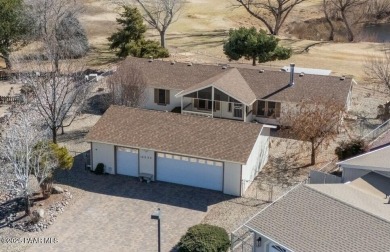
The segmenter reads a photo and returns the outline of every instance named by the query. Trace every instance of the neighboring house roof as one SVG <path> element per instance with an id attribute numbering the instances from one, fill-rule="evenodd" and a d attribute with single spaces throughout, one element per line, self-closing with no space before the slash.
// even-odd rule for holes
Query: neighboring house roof
<path id="1" fill-rule="evenodd" d="M 384 171 L 390 171 L 390 146 L 387 146 L 352 158 L 337 163 L 337 164 L 345 168 L 353 168 L 369 170 Z"/>
<path id="2" fill-rule="evenodd" d="M 258 233 L 269 238 L 289 250 L 306 252 L 307 251 L 325 252 L 332 251 L 367 251 L 367 249 L 373 251 L 388 251 L 388 242 L 390 234 L 390 222 L 384 220 L 323 193 L 316 189 L 320 185 L 300 185 L 282 198 L 271 205 L 267 208 L 256 215 L 244 225 Z M 339 193 L 344 193 L 340 189 Z"/>
<path id="3" fill-rule="evenodd" d="M 291 87 L 288 84 L 290 80 L 290 73 L 279 71 L 275 71 L 265 70 L 262 74 L 259 70 L 263 67 L 256 68 L 258 69 L 235 67 L 247 84 L 242 85 L 242 79 L 236 73 L 234 78 L 239 78 L 239 82 L 233 90 L 239 90 L 243 92 L 249 92 L 245 95 L 252 96 L 251 91 L 255 95 L 256 99 L 267 99 L 277 101 L 299 102 L 304 99 L 332 98 L 342 105 L 346 104 L 350 88 L 352 84 L 352 78 L 347 78 L 342 81 L 339 77 L 304 74 L 301 78 L 298 73 L 294 75 L 295 81 L 295 85 Z M 228 71 L 233 68 L 223 69 L 223 66 L 213 65 L 192 64 L 191 67 L 184 63 L 177 62 L 174 64 L 168 61 L 155 60 L 150 62 L 146 59 L 134 58 L 127 58 L 131 61 L 143 71 L 148 86 L 156 88 L 184 90 L 211 79 L 217 81 L 213 77 L 219 76 L 225 79 L 227 75 L 218 75 Z M 232 86 L 226 87 L 234 83 L 227 81 L 225 87 L 232 91 Z"/>
<path id="4" fill-rule="evenodd" d="M 358 190 L 360 190 L 374 196 L 378 197 L 382 201 L 385 197 L 386 199 L 386 195 L 390 195 L 390 179 L 388 176 L 384 176 L 379 174 L 375 172 L 371 172 L 367 174 L 357 179 L 356 179 L 349 183 L 347 185 L 352 187 Z M 387 210 L 385 211 L 388 213 L 387 217 L 390 221 L 390 211 L 388 211 L 388 206 L 386 206 Z"/>
<path id="5" fill-rule="evenodd" d="M 385 183 L 390 184 L 390 178 L 374 173 L 370 173 L 349 183 L 345 184 L 318 184 L 306 185 L 309 187 L 317 191 L 342 202 L 367 213 L 387 221 L 390 223 L 390 205 L 387 204 L 388 200 L 386 196 L 390 188 Z M 374 183 L 373 180 L 379 180 Z M 389 240 L 390 238 L 390 232 L 389 234 Z"/>
<path id="6" fill-rule="evenodd" d="M 85 140 L 89 142 L 98 142 L 116 145 L 148 149 L 163 152 L 173 153 L 215 160 L 228 161 L 245 164 L 256 141 L 257 137 L 260 133 L 262 128 L 262 124 L 245 123 L 229 120 L 209 118 L 178 114 L 174 113 L 131 108 L 119 106 L 111 106 L 86 136 Z"/>
<path id="7" fill-rule="evenodd" d="M 210 78 L 198 84 L 192 86 L 184 90 L 176 96 L 182 96 L 203 89 L 207 87 L 212 86 L 229 95 L 241 102 L 247 105 L 251 105 L 256 99 L 255 95 L 245 80 L 240 73 L 236 68 L 231 68 Z"/>
<path id="8" fill-rule="evenodd" d="M 372 150 L 376 149 L 390 145 L 390 129 L 389 129 L 372 142 L 371 143 L 369 146 L 370 149 Z"/>

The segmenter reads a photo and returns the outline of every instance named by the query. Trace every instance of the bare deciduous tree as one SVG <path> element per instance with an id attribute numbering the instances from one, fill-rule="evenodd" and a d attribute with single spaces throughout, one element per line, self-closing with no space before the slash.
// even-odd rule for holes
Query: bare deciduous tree
<path id="1" fill-rule="evenodd" d="M 50 149 L 48 140 L 50 133 L 41 123 L 41 119 L 38 113 L 32 109 L 27 107 L 17 113 L 12 124 L 5 131 L 0 148 L 1 155 L 6 161 L 6 166 L 2 169 L 10 168 L 15 179 L 12 189 L 17 191 L 18 194 L 25 198 L 26 206 L 26 214 L 29 214 L 29 200 L 31 192 L 30 189 L 30 181 L 31 177 L 35 177 L 39 185 L 43 183 L 47 177 L 51 175 L 53 171 L 58 165 L 58 161 L 49 154 Z"/>
<path id="2" fill-rule="evenodd" d="M 57 65 L 54 60 L 48 61 L 38 56 L 27 62 L 19 62 L 19 69 L 28 69 L 29 72 L 21 73 L 20 77 L 22 81 L 28 86 L 32 93 L 32 97 L 31 101 L 37 109 L 48 126 L 51 130 L 53 143 L 57 143 L 57 132 L 59 128 L 68 127 L 83 108 L 87 97 L 90 91 L 91 83 L 85 80 L 84 71 L 84 63 L 80 60 L 73 60 L 67 59 L 63 60 Z"/>
<path id="3" fill-rule="evenodd" d="M 236 0 L 239 4 L 245 8 L 248 13 L 262 22 L 267 28 L 270 33 L 274 35 L 278 34 L 280 29 L 284 23 L 287 17 L 295 6 L 305 1 L 306 0 Z"/>
<path id="4" fill-rule="evenodd" d="M 311 142 L 311 165 L 315 165 L 317 151 L 319 147 L 328 145 L 337 135 L 339 126 L 341 122 L 344 109 L 344 107 L 335 102 L 333 99 L 325 100 L 321 98 L 313 100 L 304 100 L 295 105 L 291 105 L 287 110 L 281 122 L 282 125 L 288 126 L 284 133 L 297 139 L 303 141 Z"/>
<path id="5" fill-rule="evenodd" d="M 383 57 L 376 57 L 372 59 L 367 60 L 365 65 L 364 68 L 365 73 L 366 81 L 370 82 L 379 86 L 383 86 L 388 90 L 386 91 L 390 92 L 390 52 L 389 50 L 385 50 Z"/>
<path id="6" fill-rule="evenodd" d="M 41 42 L 44 48 L 45 56 L 50 60 L 52 60 L 58 69 L 60 59 L 79 57 L 85 55 L 89 47 L 87 37 L 85 31 L 77 19 L 78 14 L 83 11 L 82 5 L 76 0 L 27 0 L 27 3 L 31 10 L 30 14 L 31 18 L 35 23 L 33 26 L 34 30 L 33 33 L 36 39 Z"/>
<path id="7" fill-rule="evenodd" d="M 366 9 L 370 6 L 367 5 L 368 0 L 330 0 L 330 1 L 339 13 L 347 31 L 347 33 L 348 41 L 352 42 L 354 39 L 354 35 L 353 26 L 357 24 L 363 17 L 363 16 L 367 15 L 368 10 Z"/>
<path id="8" fill-rule="evenodd" d="M 168 28 L 171 24 L 177 20 L 177 16 L 175 20 L 175 18 L 180 10 L 184 2 L 183 0 L 134 0 L 139 4 L 143 10 L 145 14 L 143 17 L 148 24 L 159 32 L 160 37 L 161 47 L 166 48 L 165 42 L 165 38 L 166 32 Z"/>
<path id="9" fill-rule="evenodd" d="M 325 18 L 330 27 L 329 40 L 332 41 L 334 40 L 335 27 L 332 21 L 335 17 L 336 13 L 336 11 L 334 7 L 330 2 L 332 0 L 323 0 L 323 4 L 322 6 L 324 13 Z"/>
<path id="10" fill-rule="evenodd" d="M 142 71 L 129 60 L 125 60 L 119 67 L 115 73 L 107 79 L 107 83 L 109 91 L 108 96 L 107 105 L 115 104 L 116 105 L 122 105 L 130 107 L 140 107 L 145 102 L 146 96 L 146 82 Z"/>
<path id="11" fill-rule="evenodd" d="M 379 20 L 388 16 L 389 16 L 390 10 L 390 1 L 388 0 L 371 0 L 367 3 L 369 4 L 370 14 L 377 20 Z"/>

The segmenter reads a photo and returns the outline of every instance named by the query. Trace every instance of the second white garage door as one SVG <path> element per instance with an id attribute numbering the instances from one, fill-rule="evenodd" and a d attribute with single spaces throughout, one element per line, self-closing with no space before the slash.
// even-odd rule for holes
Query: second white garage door
<path id="1" fill-rule="evenodd" d="M 121 147 L 117 147 L 116 156 L 117 154 L 117 161 L 116 159 L 117 167 L 117 174 L 119 174 L 131 176 L 138 176 L 138 150 L 136 149 L 127 148 Z"/>
<path id="2" fill-rule="evenodd" d="M 223 187 L 223 166 L 221 162 L 216 162 L 208 160 L 193 158 L 182 156 L 161 153 L 157 153 L 157 180 L 162 181 L 198 187 L 214 190 L 222 191 Z"/>

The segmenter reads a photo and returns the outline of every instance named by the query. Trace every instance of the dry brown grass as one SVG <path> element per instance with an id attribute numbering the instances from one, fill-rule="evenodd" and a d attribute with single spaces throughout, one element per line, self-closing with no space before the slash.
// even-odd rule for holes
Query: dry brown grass
<path id="1" fill-rule="evenodd" d="M 254 26 L 260 29 L 261 25 L 258 20 L 249 16 L 243 8 L 231 8 L 235 0 L 188 0 L 180 15 L 178 21 L 172 24 L 167 33 L 167 44 L 172 56 L 177 60 L 190 60 L 196 62 L 217 63 L 228 62 L 222 50 L 223 41 L 227 38 L 227 30 L 241 26 Z M 295 54 L 289 60 L 272 62 L 264 65 L 278 67 L 294 62 L 301 67 L 331 69 L 335 75 L 347 74 L 356 76 L 358 80 L 362 79 L 364 62 L 367 57 L 371 57 L 379 52 L 382 48 L 381 44 L 363 42 L 365 43 L 332 43 L 313 46 L 309 51 Z M 117 27 L 115 20 L 119 11 L 118 6 L 103 0 L 82 0 L 85 6 L 85 11 L 80 17 L 82 23 L 86 29 L 92 49 L 87 57 L 90 67 L 105 67 L 116 62 L 113 52 L 109 51 L 107 37 L 115 31 Z M 302 52 L 306 47 L 319 42 L 314 40 L 301 40 L 290 34 L 286 24 L 292 23 L 301 24 L 306 20 L 319 18 L 323 15 L 320 9 L 321 0 L 308 0 L 292 11 L 280 36 L 283 45 L 290 46 L 297 52 Z M 149 38 L 158 40 L 158 34 L 153 30 L 149 30 L 147 34 Z M 244 63 L 250 63 L 249 61 L 239 60 Z"/>

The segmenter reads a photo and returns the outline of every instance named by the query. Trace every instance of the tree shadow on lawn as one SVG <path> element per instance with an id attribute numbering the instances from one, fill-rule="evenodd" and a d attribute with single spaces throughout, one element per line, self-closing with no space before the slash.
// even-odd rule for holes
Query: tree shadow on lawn
<path id="1" fill-rule="evenodd" d="M 15 198 L 4 203 L 0 204 L 0 229 L 8 226 L 13 223 L 18 221 L 23 218 L 27 216 L 18 214 L 21 212 L 24 212 L 25 208 L 25 203 L 23 198 L 19 197 L 20 198 Z M 11 215 L 13 218 L 11 221 L 9 218 Z"/>
<path id="2" fill-rule="evenodd" d="M 85 169 L 85 153 L 81 153 L 75 157 L 75 161 L 72 169 L 68 171 L 59 170 L 56 174 L 55 179 L 56 183 L 67 185 L 90 192 L 125 198 L 135 199 L 180 207 L 205 212 L 207 212 L 208 207 L 223 201 L 231 200 L 238 197 L 226 195 L 220 192 L 204 189 L 162 182 L 152 182 L 150 183 L 140 182 L 138 178 L 120 175 L 97 175 Z"/>

